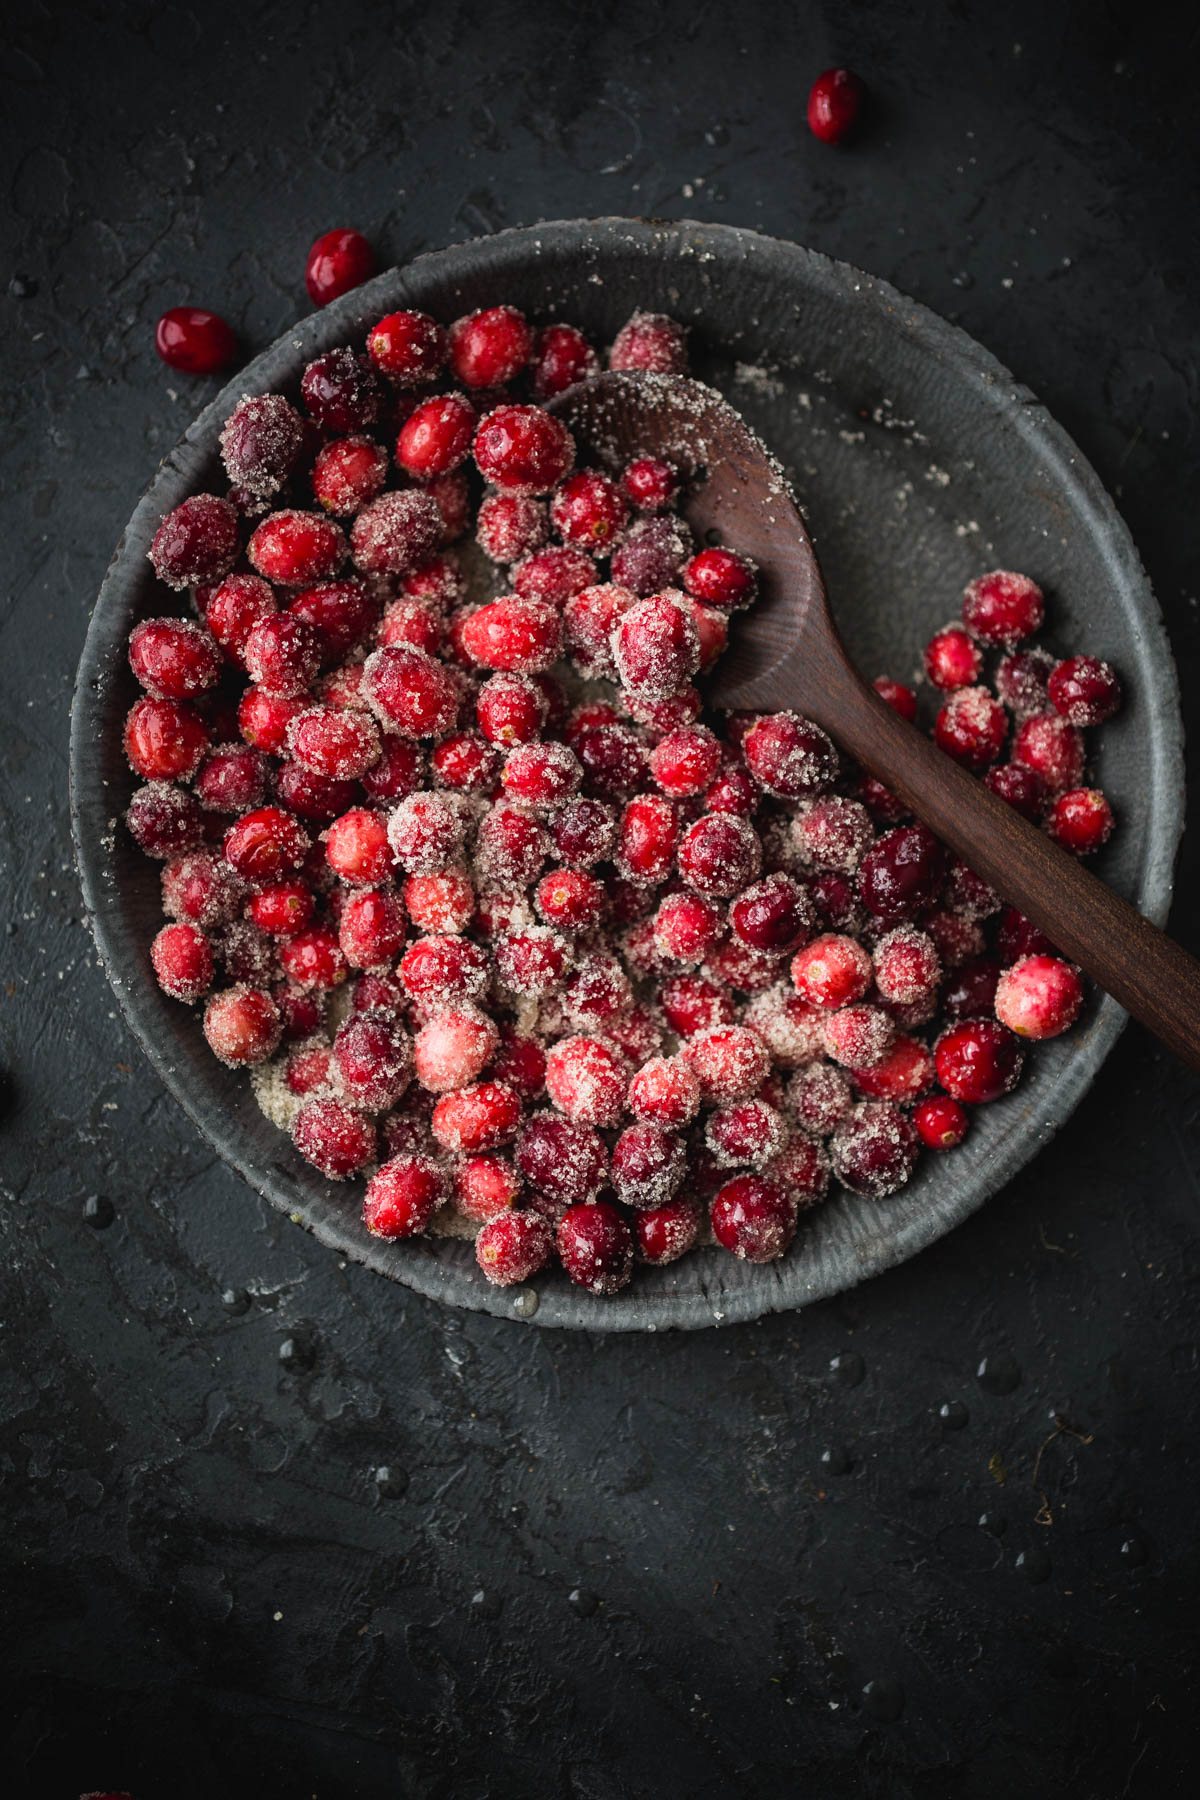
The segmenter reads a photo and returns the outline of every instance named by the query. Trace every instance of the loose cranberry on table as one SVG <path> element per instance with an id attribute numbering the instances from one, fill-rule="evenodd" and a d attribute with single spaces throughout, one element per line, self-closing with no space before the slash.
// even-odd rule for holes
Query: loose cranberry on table
<path id="1" fill-rule="evenodd" d="M 358 286 L 375 273 L 376 263 L 374 253 L 367 239 L 359 231 L 349 228 L 337 228 L 324 233 L 311 246 L 306 259 L 305 284 L 310 298 L 316 306 L 322 307 Z"/>
<path id="2" fill-rule="evenodd" d="M 811 131 L 820 141 L 833 145 L 841 143 L 851 132 L 859 117 L 865 96 L 865 88 L 860 78 L 847 68 L 838 67 L 826 70 L 816 78 L 810 91 L 807 106 L 807 122 Z"/>
<path id="3" fill-rule="evenodd" d="M 236 336 L 231 326 L 218 314 L 207 309 L 193 306 L 180 306 L 168 309 L 159 319 L 155 329 L 155 347 L 161 359 L 171 367 L 183 373 L 202 375 L 215 373 L 231 365 L 237 359 L 238 349 Z"/>

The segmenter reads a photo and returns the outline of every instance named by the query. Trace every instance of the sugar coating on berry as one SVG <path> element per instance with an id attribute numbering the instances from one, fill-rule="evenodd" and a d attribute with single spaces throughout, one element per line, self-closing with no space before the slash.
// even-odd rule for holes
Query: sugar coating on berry
<path id="1" fill-rule="evenodd" d="M 553 1103 L 568 1117 L 576 1122 L 599 1127 L 611 1127 L 620 1120 L 630 1073 L 624 1058 L 600 1038 L 577 1036 L 564 1039 L 549 1049 L 546 1060 L 546 1090 Z"/>
<path id="2" fill-rule="evenodd" d="M 997 1020 L 1018 1036 L 1033 1039 L 1046 1039 L 1059 1035 L 1074 1023 L 1082 1007 L 1083 991 L 1081 979 L 1072 964 L 1045 954 L 1021 958 L 1000 976 L 995 993 L 994 1007 Z"/>
<path id="3" fill-rule="evenodd" d="M 481 1074 L 499 1044 L 499 1032 L 493 1020 L 475 1007 L 461 1007 L 438 1013 L 417 1032 L 413 1045 L 415 1073 L 418 1081 L 431 1092 L 441 1093 L 466 1086 Z"/>
<path id="4" fill-rule="evenodd" d="M 239 552 L 238 514 L 229 502 L 212 495 L 197 494 L 184 501 L 164 518 L 155 535 L 148 554 L 158 577 L 168 586 L 178 590 L 221 579 L 233 568 Z"/>
<path id="5" fill-rule="evenodd" d="M 832 1063 L 822 1060 L 800 1069 L 789 1079 L 786 1091 L 787 1110 L 801 1128 L 819 1138 L 827 1137 L 850 1111 L 854 1103 L 854 1089 L 849 1075 Z"/>
<path id="6" fill-rule="evenodd" d="M 668 315 L 645 311 L 635 311 L 618 332 L 609 351 L 609 368 L 616 371 L 640 371 L 662 375 L 683 375 L 688 371 L 687 335 L 685 326 Z"/>
<path id="7" fill-rule="evenodd" d="M 531 1187 L 558 1205 L 565 1206 L 590 1202 L 598 1196 L 608 1176 L 608 1155 L 604 1141 L 596 1130 L 550 1110 L 535 1114 L 527 1120 L 517 1141 L 515 1157 L 518 1168 Z"/>
<path id="8" fill-rule="evenodd" d="M 376 1157 L 376 1132 L 374 1122 L 356 1109 L 333 1097 L 314 1097 L 305 1101 L 296 1114 L 292 1128 L 293 1139 L 299 1153 L 329 1180 L 343 1180 L 357 1173 Z"/>
<path id="9" fill-rule="evenodd" d="M 1044 601 L 1041 589 L 1028 576 L 1010 571 L 995 571 L 972 580 L 963 592 L 962 619 L 967 631 L 980 642 L 1009 649 L 1041 628 L 1044 617 Z"/>
<path id="10" fill-rule="evenodd" d="M 887 932 L 876 942 L 872 955 L 875 985 L 882 998 L 907 1005 L 922 999 L 935 989 L 942 973 L 935 942 L 926 933 L 907 923 Z"/>
<path id="11" fill-rule="evenodd" d="M 219 1060 L 231 1067 L 245 1066 L 265 1061 L 278 1048 L 282 1027 L 277 1007 L 269 993 L 241 982 L 212 996 L 207 1005 L 204 1018 L 204 1033 L 210 1047 Z"/>
<path id="12" fill-rule="evenodd" d="M 436 1159 L 427 1155 L 409 1154 L 394 1156 L 382 1164 L 367 1184 L 363 1214 L 364 1224 L 371 1235 L 388 1238 L 402 1238 L 420 1235 L 447 1196 L 447 1172 Z"/>
<path id="13" fill-rule="evenodd" d="M 811 1006 L 781 983 L 754 994 L 744 1008 L 742 1022 L 755 1031 L 767 1046 L 775 1066 L 785 1070 L 800 1068 L 822 1054 L 824 1049 L 824 1017 L 820 1009 Z"/>
<path id="14" fill-rule="evenodd" d="M 859 1104 L 837 1125 L 828 1143 L 832 1172 L 842 1185 L 859 1195 L 877 1200 L 887 1198 L 906 1184 L 914 1169 L 919 1149 L 918 1135 L 907 1115 L 891 1102 L 870 1100 Z"/>
<path id="15" fill-rule="evenodd" d="M 681 1052 L 698 1078 L 702 1097 L 706 1102 L 718 1104 L 744 1098 L 755 1092 L 768 1072 L 770 1064 L 769 1051 L 757 1033 L 745 1026 L 721 1025 L 697 1032 L 686 1041 Z"/>
<path id="16" fill-rule="evenodd" d="M 766 1176 L 754 1174 L 736 1176 L 721 1187 L 711 1203 L 710 1218 L 714 1235 L 720 1245 L 741 1260 L 763 1263 L 775 1260 L 785 1252 L 794 1237 L 798 1210 L 795 1201 Z"/>
<path id="17" fill-rule="evenodd" d="M 632 1276 L 633 1242 L 629 1227 L 617 1209 L 603 1200 L 593 1204 L 570 1207 L 557 1224 L 556 1242 L 563 1269 L 571 1281 L 597 1295 L 611 1296 L 627 1285 Z"/>
<path id="18" fill-rule="evenodd" d="M 837 795 L 831 795 L 816 800 L 802 808 L 792 822 L 792 834 L 798 851 L 805 864 L 815 869 L 853 874 L 874 837 L 873 825 L 866 807 L 854 799 Z"/>
<path id="19" fill-rule="evenodd" d="M 381 494 L 358 514 L 351 531 L 350 552 L 355 566 L 363 573 L 401 575 L 413 568 L 437 548 L 443 529 L 443 518 L 435 500 L 425 493 L 410 489 Z"/>
<path id="20" fill-rule="evenodd" d="M 483 1224 L 476 1238 L 475 1251 L 477 1263 L 488 1281 L 497 1286 L 509 1286 L 528 1281 L 544 1267 L 551 1257 L 554 1239 L 550 1225 L 535 1212 L 506 1212 Z"/>
<path id="21" fill-rule="evenodd" d="M 837 772 L 837 755 L 830 739 L 818 726 L 791 713 L 780 713 L 759 718 L 747 731 L 742 741 L 743 750 L 751 775 L 771 794 L 788 799 L 815 797 L 832 784 Z"/>
<path id="22" fill-rule="evenodd" d="M 775 1157 L 783 1147 L 787 1134 L 784 1122 L 779 1112 L 765 1101 L 754 1097 L 727 1105 L 710 1114 L 705 1129 L 705 1141 L 719 1167 L 725 1168 L 745 1166 L 761 1169 Z"/>
<path id="23" fill-rule="evenodd" d="M 651 700 L 666 700 L 699 668 L 699 638 L 696 625 L 683 596 L 669 591 L 637 600 L 624 612 L 611 637 L 612 656 L 622 682 L 639 696 Z"/>
<path id="24" fill-rule="evenodd" d="M 231 484 L 246 488 L 254 495 L 269 498 L 284 485 L 300 455 L 304 439 L 304 427 L 301 418 L 281 394 L 269 394 L 243 397 L 226 421 L 220 436 L 221 455 Z"/>
<path id="25" fill-rule="evenodd" d="M 612 1185 L 622 1204 L 641 1209 L 664 1205 L 676 1195 L 684 1180 L 687 1167 L 687 1150 L 684 1140 L 675 1133 L 651 1122 L 640 1122 L 627 1127 L 618 1138 L 613 1148 L 611 1164 Z"/>

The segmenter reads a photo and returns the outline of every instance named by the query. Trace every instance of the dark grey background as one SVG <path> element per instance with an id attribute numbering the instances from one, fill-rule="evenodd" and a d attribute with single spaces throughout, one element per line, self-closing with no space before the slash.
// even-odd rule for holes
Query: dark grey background
<path id="1" fill-rule="evenodd" d="M 619 212 L 749 223 L 857 262 L 963 322 L 1049 404 L 1119 498 L 1165 610 L 1191 720 L 1200 647 L 1196 598 L 1196 44 L 1169 11 L 1111 5 L 815 5 L 390 8 L 347 0 L 338 6 L 28 6 L 0 51 L 4 144 L 0 737 L 7 935 L 0 939 L 0 1153 L 4 1194 L 0 1582 L 5 1791 L 39 1797 L 127 1786 L 138 1800 L 230 1794 L 623 1800 L 625 1796 L 1140 1796 L 1185 1793 L 1195 1745 L 1197 1084 L 1132 1027 L 1069 1126 L 1007 1194 L 916 1262 L 835 1303 L 752 1327 L 648 1340 L 588 1338 L 443 1311 L 321 1250 L 216 1164 L 133 1050 L 80 922 L 66 820 L 66 738 L 72 676 L 98 579 L 153 466 L 214 389 L 158 364 L 150 337 L 157 312 L 184 299 L 218 307 L 257 349 L 307 309 L 301 270 L 311 237 L 337 223 L 366 229 L 385 262 L 510 223 Z M 859 68 L 877 99 L 857 147 L 833 152 L 807 136 L 803 104 L 813 74 L 834 60 Z M 1174 928 L 1195 949 L 1196 849 L 1185 842 Z M 105 1230 L 84 1221 L 89 1193 L 116 1213 Z"/>

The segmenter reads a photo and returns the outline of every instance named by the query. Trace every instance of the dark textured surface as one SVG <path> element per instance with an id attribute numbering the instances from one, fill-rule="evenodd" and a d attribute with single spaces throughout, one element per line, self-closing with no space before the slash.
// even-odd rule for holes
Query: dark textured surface
<path id="1" fill-rule="evenodd" d="M 636 304 L 673 307 L 689 324 L 694 365 L 733 394 L 802 483 L 838 597 L 839 624 L 870 670 L 906 670 L 970 574 L 987 565 L 1031 569 L 1051 592 L 1051 640 L 1065 647 L 1086 641 L 1121 668 L 1131 695 L 1101 746 L 1096 772 L 1124 825 L 1100 862 L 1104 876 L 1158 922 L 1166 915 L 1183 808 L 1178 695 L 1165 634 L 1127 532 L 1074 445 L 981 346 L 876 278 L 776 239 L 715 225 L 603 220 L 513 229 L 418 258 L 299 323 L 245 370 L 248 389 L 295 388 L 310 356 L 360 335 L 380 314 L 414 301 L 446 319 L 500 291 L 532 313 L 566 311 L 606 343 Z M 404 1281 L 428 1297 L 555 1325 L 621 1331 L 746 1321 L 835 1294 L 923 1249 L 997 1192 L 1069 1115 L 1118 1036 L 1124 1019 L 1114 1001 L 1099 997 L 1078 1029 L 1041 1049 L 1015 1094 L 978 1114 L 967 1142 L 953 1158 L 927 1157 L 904 1192 L 882 1203 L 842 1192 L 817 1211 L 786 1258 L 765 1269 L 710 1248 L 662 1270 L 644 1270 L 624 1293 L 601 1303 L 552 1268 L 515 1292 L 486 1283 L 465 1240 L 380 1243 L 360 1223 L 358 1189 L 325 1182 L 262 1115 L 248 1081 L 214 1062 L 192 1014 L 161 994 L 147 967 L 147 945 L 161 922 L 160 871 L 115 824 L 134 790 L 121 736 L 137 688 L 127 662 L 127 637 L 135 619 L 183 605 L 156 583 L 146 554 L 163 514 L 189 493 L 223 485 L 215 439 L 243 389 L 237 377 L 188 428 L 134 512 L 100 593 L 80 664 L 72 723 L 71 803 L 84 897 L 101 955 L 129 1022 L 160 1075 L 215 1148 L 285 1215 L 304 1221 L 326 1245 Z M 782 608 L 796 604 L 779 552 L 741 523 L 737 540 L 775 579 Z M 886 418 L 918 421 L 912 432 L 861 422 L 875 408 Z M 771 371 L 767 396 L 737 371 L 747 367 Z"/>
<path id="2" fill-rule="evenodd" d="M 1118 496 L 1164 608 L 1189 707 L 1197 666 L 1193 310 L 1196 134 L 1186 33 L 1133 7 L 739 8 L 735 30 L 714 9 L 403 13 L 348 3 L 329 9 L 42 8 L 12 26 L 3 59 L 6 183 L 5 442 L 0 735 L 9 916 L 0 993 L 5 1261 L 2 1461 L 6 1776 L 16 1794 L 59 1795 L 110 1784 L 153 1795 L 632 1795 L 1161 1795 L 1187 1792 L 1194 1741 L 1197 1085 L 1131 1027 L 1070 1125 L 1009 1192 L 924 1256 L 837 1303 L 723 1332 L 630 1341 L 559 1335 L 441 1310 L 337 1259 L 274 1215 L 210 1157 L 125 1036 L 79 920 L 65 817 L 65 750 L 70 683 L 92 597 L 132 500 L 207 393 L 155 363 L 148 327 L 162 306 L 190 298 L 224 308 L 256 346 L 305 309 L 300 275 L 307 242 L 334 221 L 360 223 L 390 260 L 500 224 L 625 209 L 750 223 L 859 262 L 963 322 L 1049 404 Z M 831 153 L 805 137 L 801 102 L 812 72 L 851 59 L 882 97 L 874 128 L 853 152 Z M 1185 840 L 1174 928 L 1195 949 L 1196 854 Z"/>

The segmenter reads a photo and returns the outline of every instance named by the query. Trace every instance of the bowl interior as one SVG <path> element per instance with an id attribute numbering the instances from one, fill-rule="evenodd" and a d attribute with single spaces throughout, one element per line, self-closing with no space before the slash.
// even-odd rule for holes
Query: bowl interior
<path id="1" fill-rule="evenodd" d="M 1182 810 L 1181 736 L 1174 671 L 1159 615 L 1125 528 L 1083 457 L 1031 396 L 969 337 L 878 281 L 794 246 L 727 227 L 611 220 L 526 228 L 436 253 L 386 274 L 303 322 L 231 382 L 166 461 L 126 530 L 96 606 L 79 673 L 72 729 L 72 803 L 80 872 L 99 947 L 119 999 L 157 1071 L 211 1142 L 258 1190 L 333 1247 L 435 1298 L 549 1324 L 606 1329 L 652 1329 L 744 1319 L 828 1295 L 914 1253 L 968 1215 L 1011 1177 L 1070 1113 L 1120 1031 L 1125 1014 L 1101 997 L 1070 1037 L 1041 1047 L 1013 1096 L 979 1112 L 967 1143 L 947 1160 L 925 1159 L 908 1189 L 880 1204 L 840 1193 L 807 1222 L 783 1262 L 759 1269 L 710 1249 L 640 1277 L 625 1294 L 605 1303 L 572 1288 L 558 1271 L 515 1295 L 485 1283 L 468 1242 L 446 1239 L 387 1245 L 368 1238 L 358 1219 L 358 1188 L 326 1183 L 260 1113 L 247 1083 L 210 1056 L 193 1014 L 162 997 L 148 971 L 147 948 L 160 922 L 158 869 L 137 852 L 119 822 L 133 784 L 121 750 L 121 723 L 136 694 L 124 642 L 136 617 L 175 609 L 145 557 L 159 518 L 189 492 L 222 484 L 216 444 L 221 423 L 241 393 L 296 388 L 304 363 L 400 305 L 422 306 L 446 322 L 472 307 L 510 300 L 540 323 L 568 317 L 603 344 L 634 308 L 669 311 L 693 326 L 694 373 L 722 388 L 784 462 L 807 514 L 841 628 L 863 672 L 913 680 L 923 640 L 955 612 L 964 582 L 998 565 L 1030 572 L 1048 592 L 1049 641 L 1111 658 L 1126 679 L 1127 706 L 1106 732 L 1095 772 L 1122 820 L 1100 872 L 1155 922 L 1165 919 Z"/>

